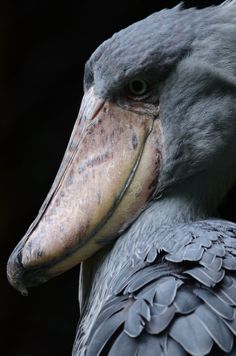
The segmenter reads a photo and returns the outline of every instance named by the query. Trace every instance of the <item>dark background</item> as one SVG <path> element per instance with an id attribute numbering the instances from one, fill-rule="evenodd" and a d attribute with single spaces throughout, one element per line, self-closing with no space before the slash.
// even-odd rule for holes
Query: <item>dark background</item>
<path id="1" fill-rule="evenodd" d="M 40 287 L 32 290 L 27 298 L 23 297 L 9 286 L 5 274 L 5 267 L 8 256 L 35 216 L 53 180 L 67 143 L 79 108 L 82 95 L 83 69 L 85 61 L 99 44 L 118 30 L 164 7 L 176 5 L 178 1 L 115 1 L 106 2 L 101 0 L 96 2 L 82 1 L 23 0 L 3 2 L 0 6 L 0 79 L 1 85 L 0 89 L 1 179 L 0 220 L 1 228 L 0 249 L 1 253 L 0 308 L 0 355 L 5 356 L 66 356 L 70 354 L 79 313 L 77 301 L 78 277 L 78 267 Z M 236 215 L 232 207 L 236 196 L 234 188 L 229 194 L 221 210 L 224 217 L 236 220 Z M 187 6 L 199 6 L 221 3 L 221 1 L 185 1 Z"/>

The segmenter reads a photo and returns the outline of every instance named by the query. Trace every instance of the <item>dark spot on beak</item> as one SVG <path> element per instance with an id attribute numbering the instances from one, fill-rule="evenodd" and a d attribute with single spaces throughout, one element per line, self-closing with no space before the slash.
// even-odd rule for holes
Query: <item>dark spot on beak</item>
<path id="1" fill-rule="evenodd" d="M 71 151 L 74 151 L 75 150 L 77 146 L 77 142 L 73 141 L 72 141 L 69 147 L 70 152 Z"/>
<path id="2" fill-rule="evenodd" d="M 99 204 L 101 201 L 101 193 L 99 192 L 96 193 L 97 201 Z"/>
<path id="3" fill-rule="evenodd" d="M 73 184 L 74 178 L 74 171 L 72 168 L 71 171 L 70 171 L 68 176 L 68 180 L 66 180 L 67 187 L 68 186 L 69 186 Z"/>
<path id="4" fill-rule="evenodd" d="M 40 250 L 38 251 L 37 252 L 37 257 L 42 257 L 43 256 L 43 252 L 44 251 Z"/>
<path id="5" fill-rule="evenodd" d="M 132 146 L 134 150 L 137 148 L 138 142 L 136 134 L 133 134 L 132 137 Z"/>

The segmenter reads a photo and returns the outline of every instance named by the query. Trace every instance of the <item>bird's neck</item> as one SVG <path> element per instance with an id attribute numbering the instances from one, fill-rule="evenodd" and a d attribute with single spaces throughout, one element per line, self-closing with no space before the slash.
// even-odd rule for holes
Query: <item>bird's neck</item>
<path id="1" fill-rule="evenodd" d="M 175 225 L 179 223 L 188 223 L 198 220 L 216 216 L 217 214 L 217 208 L 228 190 L 234 182 L 235 178 L 235 171 L 233 170 L 224 175 L 219 171 L 220 167 L 216 169 L 196 175 L 178 184 L 171 189 L 163 193 L 159 199 L 151 202 L 149 206 L 145 209 L 133 223 L 129 229 L 120 236 L 112 247 L 102 251 L 86 263 L 93 266 L 93 271 L 102 271 L 103 277 L 108 280 L 113 278 L 112 273 L 118 274 L 127 264 L 131 264 L 138 250 L 142 250 L 146 244 L 154 243 L 153 239 L 158 236 L 158 229 L 165 225 L 166 227 Z M 100 278 L 98 274 L 95 278 Z"/>
<path id="2" fill-rule="evenodd" d="M 128 244 L 132 245 L 133 240 L 137 241 L 138 246 L 141 241 L 143 236 L 147 237 L 151 231 L 157 231 L 162 225 L 171 226 L 181 223 L 188 223 L 202 219 L 206 219 L 210 217 L 214 217 L 218 216 L 218 207 L 226 194 L 235 181 L 235 169 L 230 171 L 226 174 L 223 174 L 217 169 L 210 172 L 204 172 L 190 178 L 178 184 L 171 189 L 164 192 L 157 200 L 153 201 L 132 225 L 128 231 L 121 237 L 123 239 L 122 243 L 123 245 Z M 129 250 L 135 252 L 135 248 L 138 247 L 134 245 L 133 248 L 129 245 Z M 119 240 L 115 243 L 119 245 Z"/>
<path id="3" fill-rule="evenodd" d="M 186 223 L 214 216 L 217 206 L 234 180 L 227 175 L 221 179 L 215 174 L 213 175 L 202 175 L 181 183 L 173 189 L 164 193 L 158 200 L 152 202 L 140 215 L 127 231 L 120 236 L 112 247 L 102 250 L 90 259 L 84 262 L 81 274 L 80 295 L 80 303 L 82 307 L 86 299 L 88 303 L 81 323 L 81 330 L 86 330 L 85 336 L 81 340 L 82 343 L 86 342 L 86 336 L 98 314 L 103 304 L 115 290 L 117 286 L 116 280 L 122 271 L 129 271 L 134 264 L 138 253 L 155 242 L 155 239 L 162 239 L 161 228 L 175 225 L 179 223 Z"/>

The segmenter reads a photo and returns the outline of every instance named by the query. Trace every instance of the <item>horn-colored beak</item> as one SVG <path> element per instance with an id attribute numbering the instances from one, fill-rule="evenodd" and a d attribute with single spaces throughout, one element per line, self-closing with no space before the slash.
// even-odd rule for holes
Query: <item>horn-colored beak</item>
<path id="1" fill-rule="evenodd" d="M 92 87 L 84 96 L 79 114 L 68 146 L 60 168 L 52 187 L 40 211 L 38 216 L 11 255 L 8 262 L 8 277 L 11 284 L 22 293 L 26 293 L 28 287 L 42 283 L 74 266 L 92 255 L 105 244 L 112 242 L 140 213 L 152 196 L 157 180 L 160 162 L 160 135 L 159 120 L 152 114 L 143 114 L 122 107 L 111 101 L 105 101 L 95 96 Z"/>

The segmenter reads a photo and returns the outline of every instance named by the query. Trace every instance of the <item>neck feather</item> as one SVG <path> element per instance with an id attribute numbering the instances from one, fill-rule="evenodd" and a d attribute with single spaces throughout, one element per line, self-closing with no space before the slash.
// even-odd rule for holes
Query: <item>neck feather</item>
<path id="1" fill-rule="evenodd" d="M 166 192 L 157 200 L 152 202 L 140 215 L 127 231 L 122 234 L 111 248 L 104 249 L 82 264 L 80 279 L 80 289 L 79 298 L 81 307 L 87 304 L 83 317 L 80 328 L 85 331 L 83 336 L 80 341 L 82 344 L 86 342 L 86 336 L 98 314 L 101 307 L 116 287 L 116 279 L 121 271 L 132 266 L 135 262 L 135 255 L 143 250 L 145 246 L 154 243 L 153 239 L 162 237 L 158 233 L 158 229 L 163 227 L 164 224 L 167 228 L 176 224 L 186 222 L 186 223 L 215 216 L 217 207 L 227 191 L 234 181 L 233 176 L 227 175 L 223 176 L 216 173 L 212 175 L 208 173 L 207 175 L 203 174 L 192 178 L 175 186 L 175 188 Z"/>
<path id="2" fill-rule="evenodd" d="M 209 172 L 203 172 L 184 181 L 174 186 L 174 188 L 167 191 L 157 200 L 152 202 L 140 215 L 127 231 L 120 236 L 112 247 L 105 249 L 84 263 L 84 270 L 89 270 L 90 280 L 96 283 L 96 280 L 103 278 L 110 280 L 124 268 L 127 264 L 131 264 L 137 251 L 143 248 L 144 241 L 151 243 L 155 237 L 155 232 L 164 225 L 168 227 L 180 223 L 190 223 L 190 222 L 211 217 L 217 216 L 217 208 L 226 193 L 234 182 L 235 173 L 233 169 L 231 173 L 223 174 L 218 167 L 216 170 Z"/>

